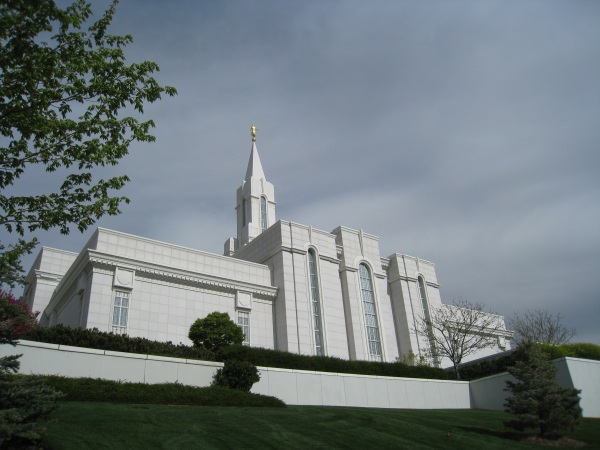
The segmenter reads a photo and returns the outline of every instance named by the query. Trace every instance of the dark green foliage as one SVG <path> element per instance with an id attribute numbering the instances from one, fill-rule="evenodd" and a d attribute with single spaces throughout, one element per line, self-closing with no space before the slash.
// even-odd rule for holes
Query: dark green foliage
<path id="1" fill-rule="evenodd" d="M 211 351 L 217 351 L 222 348 L 234 344 L 241 344 L 244 340 L 244 335 L 242 329 L 231 320 L 228 313 L 212 312 L 202 319 L 198 319 L 191 325 L 189 333 L 189 339 L 193 342 L 195 346 L 205 348 Z"/>
<path id="2" fill-rule="evenodd" d="M 392 363 L 361 361 L 351 361 L 333 357 L 300 355 L 282 351 L 238 345 L 222 348 L 216 354 L 200 347 L 192 347 L 181 344 L 175 345 L 169 342 L 165 343 L 103 332 L 93 329 L 77 329 L 59 325 L 49 328 L 38 328 L 27 333 L 23 338 L 28 340 L 97 349 L 212 361 L 225 361 L 233 359 L 248 361 L 257 366 L 328 372 L 399 377 L 439 379 L 448 379 L 449 375 L 445 370 L 422 366 L 410 366 L 400 363 Z"/>
<path id="3" fill-rule="evenodd" d="M 542 344 L 538 344 L 550 357 L 551 359 L 555 359 L 563 357 L 571 357 L 594 360 L 600 360 L 600 345 L 589 343 L 569 343 L 567 344 L 558 345 Z"/>
<path id="4" fill-rule="evenodd" d="M 43 380 L 23 378 L 17 375 L 0 375 L 0 448 L 22 448 L 40 440 L 42 432 L 46 430 L 38 423 L 47 417 L 56 406 L 56 400 L 61 397 L 61 394 L 45 384 Z"/>
<path id="5" fill-rule="evenodd" d="M 397 362 L 393 363 L 361 361 L 351 361 L 333 357 L 300 355 L 292 353 L 255 347 L 237 345 L 221 349 L 217 355 L 217 359 L 223 361 L 235 359 L 249 361 L 257 366 L 340 373 L 402 377 L 438 379 L 448 379 L 448 375 L 444 370 L 423 366 L 410 366 Z"/>
<path id="6" fill-rule="evenodd" d="M 37 328 L 24 335 L 23 339 L 42 342 L 105 350 L 173 357 L 214 361 L 215 357 L 213 353 L 203 348 L 192 347 L 181 344 L 176 345 L 170 342 L 164 342 L 152 341 L 144 338 L 132 337 L 99 331 L 95 328 L 89 329 L 72 328 L 62 325 L 58 325 L 48 328 Z"/>
<path id="7" fill-rule="evenodd" d="M 514 351 L 510 351 L 499 355 L 479 361 L 480 362 L 467 363 L 460 368 L 461 378 L 465 380 L 471 380 L 485 377 L 508 371 L 507 368 L 515 364 L 516 358 Z"/>
<path id="8" fill-rule="evenodd" d="M 580 420 L 582 411 L 579 405 L 579 396 L 580 390 L 575 389 L 561 388 L 556 381 L 556 367 L 549 359 L 547 354 L 538 346 L 524 341 L 517 349 L 516 354 L 517 359 L 515 365 L 508 368 L 509 372 L 517 381 L 507 381 L 507 390 L 513 394 L 505 402 L 506 411 L 518 417 L 505 423 L 508 427 L 521 431 L 531 428 L 538 429 L 542 437 L 556 438 L 560 436 L 562 430 L 573 430 Z"/>
<path id="9" fill-rule="evenodd" d="M 68 234 L 73 223 L 82 232 L 104 215 L 117 215 L 121 204 L 130 201 L 125 197 L 112 196 L 130 180 L 126 175 L 94 180 L 94 169 L 108 165 L 115 165 L 125 156 L 132 141 L 150 142 L 155 140 L 149 132 L 154 125 L 153 121 L 138 121 L 146 105 L 160 99 L 162 94 L 175 95 L 175 88 L 160 86 L 151 75 L 160 69 L 155 63 L 148 61 L 126 65 L 124 48 L 133 41 L 131 37 L 110 35 L 108 31 L 116 9 L 116 1 L 92 23 L 92 5 L 84 0 L 77 0 L 63 10 L 52 0 L 3 0 L 0 4 L 0 169 L 0 225 L 9 233 L 15 233 L 20 237 L 16 244 L 6 246 L 0 241 L 0 281 L 13 286 L 22 281 L 20 258 L 31 251 L 38 241 L 21 239 L 27 233 L 42 229 L 58 228 L 63 234 Z M 56 192 L 30 192 L 25 175 L 39 169 L 56 174 Z M 20 196 L 10 194 L 19 191 L 28 193 Z"/>
<path id="10" fill-rule="evenodd" d="M 19 448 L 39 441 L 43 428 L 39 425 L 39 421 L 44 418 L 54 409 L 56 399 L 61 395 L 52 389 L 46 386 L 39 380 L 23 379 L 13 375 L 18 371 L 19 365 L 18 358 L 22 355 L 11 355 L 0 358 L 0 448 Z M 0 345 L 15 345 L 18 338 L 28 331 L 37 327 L 36 314 L 31 312 L 24 303 L 17 300 L 11 293 L 0 290 Z"/>
<path id="11" fill-rule="evenodd" d="M 253 385 L 260 380 L 260 375 L 255 365 L 247 361 L 235 360 L 229 360 L 224 363 L 224 367 L 217 370 L 213 378 L 212 386 L 219 386 L 242 391 L 249 392 Z"/>
<path id="12" fill-rule="evenodd" d="M 255 394 L 217 387 L 195 387 L 174 383 L 157 384 L 127 383 L 100 379 L 84 378 L 71 378 L 55 376 L 29 376 L 25 378 L 41 379 L 51 386 L 65 394 L 64 401 L 81 401 L 146 404 L 190 405 L 201 406 L 237 406 L 260 407 L 286 407 L 282 401 L 274 397 Z"/>
<path id="13" fill-rule="evenodd" d="M 511 366 L 515 364 L 517 355 L 513 351 L 509 351 L 491 358 L 487 358 L 479 362 L 469 363 L 461 366 L 461 378 L 471 380 L 488 376 L 504 372 Z M 571 357 L 594 360 L 600 360 L 600 346 L 595 344 L 587 343 L 571 343 L 569 344 L 556 345 L 544 344 L 533 344 L 538 346 L 548 355 L 550 359 L 555 359 L 563 357 Z"/>

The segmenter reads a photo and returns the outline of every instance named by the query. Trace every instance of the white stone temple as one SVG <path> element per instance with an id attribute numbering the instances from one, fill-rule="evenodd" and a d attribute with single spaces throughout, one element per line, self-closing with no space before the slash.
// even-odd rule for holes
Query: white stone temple
<path id="1" fill-rule="evenodd" d="M 341 226 L 329 232 L 306 225 L 276 219 L 275 187 L 267 180 L 258 154 L 253 126 L 251 152 L 244 181 L 237 189 L 237 237 L 226 240 L 224 256 L 101 228 L 96 229 L 82 251 L 78 253 L 43 247 L 28 274 L 24 297 L 32 311 L 43 311 L 39 321 L 45 326 L 64 324 L 73 327 L 91 328 L 155 340 L 189 344 L 188 331 L 194 321 L 214 311 L 226 312 L 243 328 L 247 345 L 311 355 L 325 355 L 351 359 L 392 362 L 411 351 L 416 355 L 426 355 L 430 344 L 415 332 L 419 318 L 442 306 L 435 266 L 429 261 L 399 253 L 381 257 L 378 236 Z M 470 356 L 469 360 L 507 350 L 511 333 L 502 331 L 497 333 L 497 345 Z"/>

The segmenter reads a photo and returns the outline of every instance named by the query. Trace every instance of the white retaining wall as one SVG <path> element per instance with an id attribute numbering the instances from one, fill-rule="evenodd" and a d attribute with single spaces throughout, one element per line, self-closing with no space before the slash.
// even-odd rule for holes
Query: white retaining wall
<path id="1" fill-rule="evenodd" d="M 432 380 L 329 373 L 260 367 L 261 380 L 253 386 L 252 392 L 278 397 L 288 405 L 317 405 L 363 407 L 428 409 L 470 409 L 469 383 L 462 381 Z M 46 374 L 73 377 L 88 377 L 133 382 L 152 383 L 174 382 L 195 386 L 208 386 L 214 373 L 223 363 L 107 351 L 27 341 L 20 341 L 16 348 L 8 345 L 0 345 L 0 356 L 22 353 L 20 374 Z"/>
<path id="2" fill-rule="evenodd" d="M 278 397 L 289 405 L 316 405 L 416 409 L 464 409 L 473 408 L 503 410 L 503 404 L 508 393 L 503 390 L 510 375 L 504 373 L 469 382 L 463 381 L 432 380 L 329 373 L 260 367 L 261 380 L 253 386 L 252 392 Z M 73 377 L 87 377 L 153 384 L 157 383 L 174 382 L 194 386 L 207 386 L 211 383 L 213 375 L 222 363 L 107 351 L 27 341 L 21 341 L 16 348 L 9 345 L 0 345 L 0 356 L 22 354 L 20 372 L 26 374 L 46 374 Z M 584 417 L 600 417 L 600 362 L 575 358 L 562 358 L 554 361 L 558 368 L 557 380 L 561 386 L 582 389 L 581 404 Z"/>
<path id="3" fill-rule="evenodd" d="M 596 361 L 569 357 L 565 357 L 553 361 L 557 368 L 556 380 L 564 388 L 576 388 L 582 390 L 580 404 L 583 411 L 583 417 L 600 417 L 600 361 Z M 514 378 L 506 372 L 470 382 L 471 402 L 472 408 L 503 410 L 505 401 L 509 394 L 505 391 L 506 381 Z"/>

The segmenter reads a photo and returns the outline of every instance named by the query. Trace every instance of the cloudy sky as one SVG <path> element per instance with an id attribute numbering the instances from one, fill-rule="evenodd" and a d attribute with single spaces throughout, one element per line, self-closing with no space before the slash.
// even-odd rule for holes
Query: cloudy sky
<path id="1" fill-rule="evenodd" d="M 531 308 L 563 314 L 565 323 L 578 329 L 577 341 L 600 343 L 600 104 L 600 1 L 283 1 L 183 1 L 122 0 L 111 31 L 135 37 L 127 52 L 131 61 L 153 60 L 160 65 L 159 82 L 177 87 L 179 95 L 147 107 L 146 116 L 156 121 L 156 143 L 133 145 L 129 156 L 111 172 L 130 175 L 131 182 L 123 191 L 131 200 L 120 216 L 103 219 L 98 225 L 220 254 L 227 237 L 235 235 L 235 192 L 244 177 L 251 145 L 249 128 L 253 122 L 258 128 L 257 144 L 267 178 L 275 185 L 278 217 L 329 231 L 341 224 L 380 236 L 381 254 L 404 253 L 435 262 L 444 303 L 462 297 L 508 317 Z M 92 231 L 63 237 L 57 232 L 38 234 L 43 245 L 79 251 Z"/>

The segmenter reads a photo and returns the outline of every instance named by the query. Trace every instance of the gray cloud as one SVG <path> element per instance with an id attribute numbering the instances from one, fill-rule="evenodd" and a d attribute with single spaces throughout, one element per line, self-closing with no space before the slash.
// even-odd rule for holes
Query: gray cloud
<path id="1" fill-rule="evenodd" d="M 521 2 L 415 2 L 281 1 L 166 2 L 130 0 L 119 5 L 113 32 L 133 34 L 135 42 L 127 51 L 132 60 L 152 59 L 160 65 L 159 82 L 176 86 L 181 94 L 147 107 L 147 116 L 156 120 L 157 143 L 133 146 L 130 155 L 114 170 L 133 178 L 125 193 L 133 200 L 120 217 L 103 219 L 99 225 L 219 253 L 225 239 L 235 233 L 234 193 L 244 175 L 250 147 L 249 127 L 252 122 L 259 128 L 258 147 L 268 179 L 275 184 L 279 218 L 302 222 L 328 231 L 341 224 L 379 235 L 383 255 L 399 251 L 436 262 L 444 302 L 461 297 L 485 303 L 489 308 L 506 315 L 532 307 L 563 313 L 569 325 L 579 328 L 578 340 L 600 343 L 598 328 L 600 290 L 594 280 L 600 272 L 600 191 L 599 174 L 600 110 L 600 5 L 596 2 L 525 1 Z M 88 237 L 44 232 L 41 243 L 78 251 Z"/>

